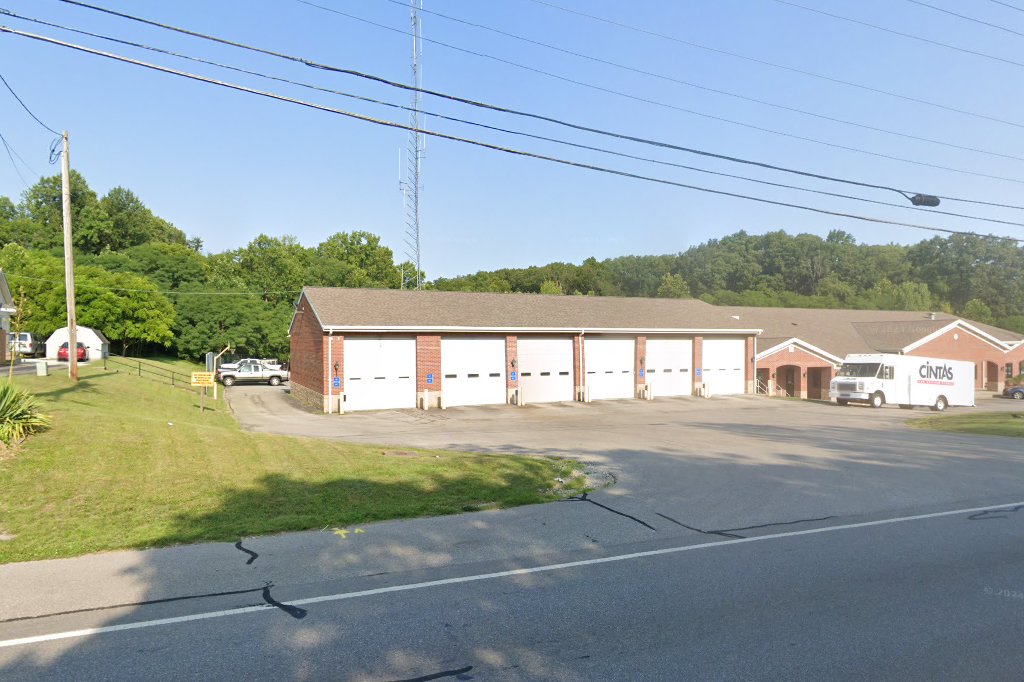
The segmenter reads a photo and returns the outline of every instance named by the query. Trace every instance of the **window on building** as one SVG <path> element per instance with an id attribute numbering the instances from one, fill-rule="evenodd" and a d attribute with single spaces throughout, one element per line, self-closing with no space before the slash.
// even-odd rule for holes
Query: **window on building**
<path id="1" fill-rule="evenodd" d="M 1010 378 L 1014 376 L 1013 369 L 1013 362 L 1009 363 L 1006 363 L 1005 368 L 1005 372 L 1006 378 Z"/>

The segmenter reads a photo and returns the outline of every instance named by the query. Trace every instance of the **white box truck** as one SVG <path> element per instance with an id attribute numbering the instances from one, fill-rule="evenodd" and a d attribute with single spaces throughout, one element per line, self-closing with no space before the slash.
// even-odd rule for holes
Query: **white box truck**
<path id="1" fill-rule="evenodd" d="M 948 406 L 975 406 L 975 366 L 970 362 L 892 354 L 851 354 L 846 357 L 836 377 L 830 383 L 829 396 L 842 406 L 852 402 L 866 403 L 876 408 L 886 404 L 896 404 L 904 410 L 916 406 L 926 406 L 936 411 L 943 411 Z"/>

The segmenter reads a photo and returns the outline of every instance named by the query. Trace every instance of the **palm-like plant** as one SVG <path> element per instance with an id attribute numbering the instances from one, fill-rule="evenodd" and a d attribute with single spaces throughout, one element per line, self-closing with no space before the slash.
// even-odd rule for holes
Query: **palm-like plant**
<path id="1" fill-rule="evenodd" d="M 7 446 L 17 445 L 31 434 L 44 429 L 50 425 L 50 417 L 41 413 L 39 399 L 29 392 L 19 389 L 9 382 L 0 383 L 0 440 Z"/>

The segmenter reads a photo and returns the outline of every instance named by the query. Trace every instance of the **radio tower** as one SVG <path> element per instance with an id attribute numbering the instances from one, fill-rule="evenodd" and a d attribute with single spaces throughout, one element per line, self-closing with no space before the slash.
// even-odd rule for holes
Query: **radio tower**
<path id="1" fill-rule="evenodd" d="M 412 41 L 412 85 L 410 125 L 405 174 L 407 178 L 401 184 L 404 193 L 406 214 L 406 237 L 405 242 L 408 248 L 406 255 L 413 262 L 415 269 L 415 289 L 422 289 L 422 278 L 420 238 L 420 209 L 419 204 L 421 185 L 421 163 L 425 149 L 425 140 L 420 132 L 422 121 L 420 109 L 422 81 L 420 67 L 422 40 L 419 10 L 422 6 L 422 0 L 410 0 L 410 14 Z"/>

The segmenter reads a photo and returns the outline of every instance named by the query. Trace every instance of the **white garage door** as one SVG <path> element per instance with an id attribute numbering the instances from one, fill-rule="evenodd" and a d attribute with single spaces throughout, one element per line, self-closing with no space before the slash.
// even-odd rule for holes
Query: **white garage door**
<path id="1" fill-rule="evenodd" d="M 703 352 L 702 356 L 703 372 L 702 380 L 707 386 L 708 395 L 729 395 L 745 393 L 745 374 L 744 370 L 745 344 L 745 339 L 709 339 L 705 338 L 703 342 Z"/>
<path id="2" fill-rule="evenodd" d="M 398 408 L 414 408 L 416 404 L 415 376 L 416 370 L 416 338 L 390 338 L 346 338 L 344 342 L 344 371 L 345 411 Z"/>
<path id="3" fill-rule="evenodd" d="M 654 397 L 679 396 L 692 396 L 692 339 L 665 339 L 648 337 L 646 344 L 646 383 L 650 385 Z"/>
<path id="4" fill-rule="evenodd" d="M 585 337 L 584 344 L 584 355 L 586 374 L 586 384 L 589 388 L 589 396 L 591 400 L 626 398 L 635 398 L 634 364 L 635 338 L 619 338 Z"/>
<path id="5" fill-rule="evenodd" d="M 442 390 L 446 406 L 504 404 L 507 398 L 505 372 L 506 347 L 504 337 L 441 337 Z"/>
<path id="6" fill-rule="evenodd" d="M 574 399 L 573 358 L 573 343 L 571 338 L 561 337 L 519 337 L 517 343 L 519 388 L 525 403 L 535 403 L 569 401 Z"/>

